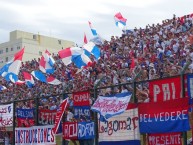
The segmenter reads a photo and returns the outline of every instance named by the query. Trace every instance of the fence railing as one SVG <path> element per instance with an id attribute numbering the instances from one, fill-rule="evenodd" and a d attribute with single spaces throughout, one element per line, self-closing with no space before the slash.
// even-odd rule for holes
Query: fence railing
<path id="1" fill-rule="evenodd" d="M 122 87 L 126 88 L 130 91 L 132 91 L 132 100 L 130 100 L 134 103 L 138 103 L 140 99 L 138 97 L 140 96 L 136 95 L 144 88 L 148 90 L 149 88 L 148 83 L 152 81 L 159 80 L 161 79 L 148 80 L 142 81 L 137 81 L 137 79 L 141 74 L 141 72 L 139 72 L 133 80 L 132 82 L 128 82 L 120 84 L 117 84 L 109 86 L 100 87 L 101 82 L 103 82 L 104 77 L 102 77 L 94 87 L 93 89 L 89 90 L 91 92 L 91 96 L 96 100 L 97 96 L 101 93 L 101 90 L 108 89 L 110 88 L 111 92 L 109 93 L 114 94 L 118 92 L 116 91 L 120 91 Z M 15 140 L 15 128 L 17 127 L 16 116 L 16 109 L 20 107 L 21 105 L 21 103 L 25 103 L 31 101 L 32 101 L 33 104 L 32 107 L 35 108 L 35 119 L 34 117 L 35 124 L 33 124 L 37 126 L 41 124 L 37 123 L 39 122 L 39 114 L 38 116 L 39 110 L 39 106 L 40 106 L 42 102 L 39 100 L 44 99 L 48 99 L 51 97 L 53 97 L 53 95 L 49 96 L 41 96 L 39 93 L 39 95 L 33 98 L 26 99 L 20 100 L 16 100 L 9 102 L 3 103 L 6 104 L 13 103 L 13 143 L 11 144 L 14 144 Z M 164 79 L 176 77 L 181 77 L 181 82 L 182 96 L 185 97 L 184 75 L 184 71 L 182 71 L 182 73 L 183 74 L 165 78 Z M 96 112 L 95 114 L 94 112 L 95 129 L 96 133 L 95 131 L 96 138 L 95 136 L 95 145 L 98 145 L 98 136 L 99 138 L 98 129 L 98 120 Z M 61 99 L 58 100 L 62 100 L 67 96 L 65 95 L 70 95 L 74 92 L 69 92 L 71 91 L 60 94 L 55 95 L 57 96 Z M 183 144 L 186 145 L 187 145 L 187 132 L 183 132 Z M 141 142 L 144 145 L 147 143 L 146 138 L 146 134 L 141 135 L 143 136 Z"/>

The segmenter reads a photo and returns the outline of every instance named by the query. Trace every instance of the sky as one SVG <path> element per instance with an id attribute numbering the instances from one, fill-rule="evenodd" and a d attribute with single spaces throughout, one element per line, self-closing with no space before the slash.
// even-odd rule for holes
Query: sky
<path id="1" fill-rule="evenodd" d="M 177 16 L 181 16 L 193 13 L 193 0 L 0 0 L 0 43 L 9 41 L 9 32 L 16 30 L 20 30 L 42 35 L 53 37 L 61 39 L 68 40 L 72 41 L 78 44 L 82 44 L 83 42 L 84 32 L 89 40 L 93 37 L 88 24 L 89 20 L 103 39 L 109 40 L 111 36 L 121 36 L 122 32 L 120 28 L 116 27 L 114 20 L 114 15 L 119 12 L 127 19 L 127 29 L 132 29 L 135 27 L 144 27 L 148 24 L 159 23 L 163 20 L 172 18 L 174 13 Z"/>

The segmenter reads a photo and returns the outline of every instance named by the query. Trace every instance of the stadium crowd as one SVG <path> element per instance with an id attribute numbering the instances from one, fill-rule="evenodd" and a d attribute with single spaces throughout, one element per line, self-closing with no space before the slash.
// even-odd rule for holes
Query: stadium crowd
<path id="1" fill-rule="evenodd" d="M 182 17 L 177 17 L 174 15 L 172 19 L 163 20 L 161 24 L 147 25 L 144 29 L 140 28 L 136 28 L 132 31 L 124 31 L 121 37 L 112 36 L 110 41 L 104 41 L 103 45 L 99 46 L 101 50 L 101 58 L 98 60 L 91 56 L 92 63 L 90 64 L 80 71 L 73 63 L 68 66 L 65 66 L 57 54 L 53 54 L 53 58 L 55 59 L 55 71 L 53 75 L 63 83 L 57 86 L 51 85 L 35 80 L 35 85 L 33 88 L 29 88 L 25 85 L 18 85 L 6 82 L 4 79 L 1 79 L 1 85 L 5 86 L 9 89 L 1 91 L 0 98 L 1 103 L 9 102 L 9 101 L 26 99 L 30 98 L 34 98 L 34 96 L 46 96 L 40 99 L 40 108 L 48 108 L 52 110 L 56 109 L 60 103 L 59 93 L 68 92 L 75 92 L 85 90 L 92 89 L 97 82 L 102 78 L 104 78 L 99 87 L 108 86 L 128 82 L 132 82 L 136 75 L 141 71 L 141 74 L 137 81 L 144 80 L 149 80 L 171 76 L 179 74 L 187 62 L 191 63 L 185 73 L 193 72 L 193 49 L 192 45 L 193 33 L 193 15 L 186 15 Z M 34 59 L 23 63 L 19 74 L 20 80 L 23 80 L 21 71 L 26 71 L 30 72 L 39 69 L 39 60 Z M 139 94 L 146 94 L 138 100 L 145 101 L 148 97 L 148 84 L 144 88 L 138 86 L 137 94 L 140 96 Z M 19 106 L 23 108 L 30 108 L 34 106 L 34 101 L 28 102 L 20 102 Z M 122 92 L 133 88 L 129 88 L 124 86 L 120 88 L 114 88 L 114 92 Z M 111 94 L 111 88 L 103 89 L 99 92 L 102 95 Z M 45 98 L 50 95 L 49 99 Z"/>

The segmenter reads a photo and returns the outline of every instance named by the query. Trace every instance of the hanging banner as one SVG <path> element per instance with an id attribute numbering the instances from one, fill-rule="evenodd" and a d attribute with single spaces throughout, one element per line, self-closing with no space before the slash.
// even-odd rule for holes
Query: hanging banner
<path id="1" fill-rule="evenodd" d="M 28 127 L 36 125 L 35 124 L 35 123 L 34 119 L 29 119 L 17 118 L 17 127 Z"/>
<path id="2" fill-rule="evenodd" d="M 91 108 L 91 110 L 99 113 L 101 118 L 105 117 L 103 118 L 106 120 L 113 116 L 118 115 L 122 113 L 126 110 L 127 107 L 131 97 L 131 93 L 129 92 L 125 92 L 127 93 L 120 93 L 113 96 L 104 96 L 106 97 L 99 96 Z M 102 120 L 104 119 L 100 119 Z"/>
<path id="3" fill-rule="evenodd" d="M 15 145 L 55 145 L 55 138 L 53 130 L 52 131 L 53 125 L 48 125 L 46 126 L 35 126 L 27 128 L 15 128 Z"/>
<path id="4" fill-rule="evenodd" d="M 187 77 L 187 82 L 188 94 L 189 100 L 189 104 L 193 105 L 193 75 L 192 74 L 188 74 Z"/>
<path id="5" fill-rule="evenodd" d="M 93 139 L 95 136 L 95 129 L 94 122 L 64 122 L 63 125 L 63 135 L 64 139 L 79 140 L 89 139 Z"/>
<path id="6" fill-rule="evenodd" d="M 67 98 L 64 100 L 63 101 L 60 105 L 59 110 L 57 110 L 57 112 L 54 126 L 53 131 L 55 135 L 57 132 L 62 118 L 68 104 L 68 98 Z"/>
<path id="7" fill-rule="evenodd" d="M 145 103 L 139 104 L 139 119 L 140 133 L 164 133 L 177 132 L 181 132 L 186 131 L 190 129 L 189 123 L 188 108 L 188 98 L 182 98 L 178 99 L 169 101 L 153 103 Z"/>
<path id="8" fill-rule="evenodd" d="M 173 77 L 175 78 L 170 78 L 158 80 L 154 80 L 149 82 L 149 92 L 150 102 L 158 102 L 170 100 L 173 100 L 181 97 L 181 81 L 180 77 Z"/>
<path id="9" fill-rule="evenodd" d="M 104 122 L 99 121 L 99 145 L 120 145 L 140 145 L 140 139 L 139 126 L 138 113 L 138 109 L 135 107 L 137 106 L 133 106 L 127 110 L 123 113 L 121 114 L 108 119 L 108 121 Z"/>
<path id="10" fill-rule="evenodd" d="M 39 124 L 44 125 L 53 125 L 55 123 L 56 113 L 57 115 L 57 110 L 42 109 L 41 108 L 38 112 L 39 116 L 38 120 Z"/>
<path id="11" fill-rule="evenodd" d="M 13 103 L 5 105 L 0 105 L 0 119 L 1 117 L 0 122 L 0 127 L 4 127 L 13 126 Z"/>
<path id="12" fill-rule="evenodd" d="M 149 134 L 148 137 L 148 145 L 182 145 L 181 134 L 182 133 L 171 133 L 167 134 L 167 133 L 165 134 Z"/>
<path id="13" fill-rule="evenodd" d="M 90 106 L 90 92 L 89 91 L 85 91 L 83 92 L 77 92 L 72 94 L 73 100 L 73 105 L 76 106 Z"/>
<path id="14" fill-rule="evenodd" d="M 64 122 L 63 125 L 63 138 L 66 139 L 70 139 L 74 140 L 78 139 L 78 123 L 76 122 Z"/>
<path id="15" fill-rule="evenodd" d="M 17 116 L 18 118 L 22 118 L 27 119 L 25 118 L 32 119 L 34 118 L 34 109 L 17 109 Z"/>
<path id="16" fill-rule="evenodd" d="M 85 117 L 86 119 L 90 119 L 90 106 L 79 106 L 81 107 L 76 106 L 75 108 L 74 106 L 74 118 L 79 119 L 82 117 Z"/>
<path id="17" fill-rule="evenodd" d="M 78 125 L 78 139 L 80 140 L 83 139 L 81 140 L 88 139 L 93 139 L 95 136 L 94 122 L 79 122 Z"/>

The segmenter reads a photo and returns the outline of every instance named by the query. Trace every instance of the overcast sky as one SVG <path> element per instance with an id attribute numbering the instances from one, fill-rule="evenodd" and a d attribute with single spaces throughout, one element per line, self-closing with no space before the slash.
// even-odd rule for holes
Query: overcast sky
<path id="1" fill-rule="evenodd" d="M 148 24 L 159 23 L 163 20 L 168 18 L 172 18 L 173 14 L 176 14 L 176 16 L 181 16 L 193 13 L 193 0 L 0 0 L 0 43 L 4 42 L 9 41 L 9 31 L 19 30 L 26 31 L 39 34 L 58 38 L 68 40 L 74 41 L 76 43 L 81 44 L 83 41 L 83 36 L 85 32 L 89 40 L 92 36 L 90 29 L 88 25 L 88 21 L 92 22 L 93 26 L 102 37 L 109 40 L 112 35 L 121 35 L 121 29 L 115 26 L 114 17 L 115 13 L 120 12 L 122 13 L 123 17 L 127 18 L 127 28 L 130 29 L 142 27 L 146 26 Z"/>

